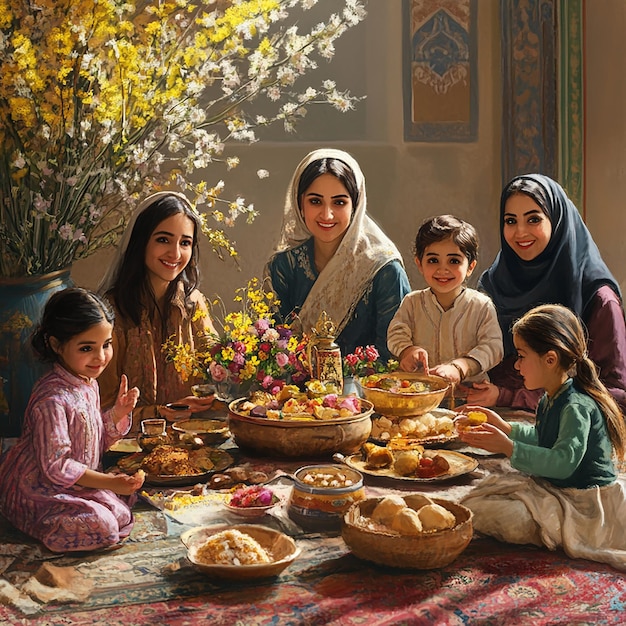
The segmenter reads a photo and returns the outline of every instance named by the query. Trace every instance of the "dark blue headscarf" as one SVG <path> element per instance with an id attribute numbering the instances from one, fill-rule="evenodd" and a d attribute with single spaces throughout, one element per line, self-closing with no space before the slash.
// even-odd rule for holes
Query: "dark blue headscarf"
<path id="1" fill-rule="evenodd" d="M 621 300 L 621 293 L 617 282 L 602 259 L 599 251 L 578 211 L 561 186 L 549 177 L 537 173 L 514 177 L 503 190 L 500 202 L 500 225 L 501 249 L 493 263 L 482 275 L 478 287 L 491 296 L 495 305 L 504 339 L 505 356 L 515 352 L 510 331 L 512 323 L 533 307 L 549 303 L 565 305 L 579 315 L 584 321 L 587 307 L 599 288 L 604 285 L 610 286 Z M 552 225 L 551 239 L 543 252 L 531 261 L 523 261 L 505 241 L 503 234 L 505 203 L 512 193 L 525 193 L 535 201 L 548 217 Z M 511 191 L 510 186 L 521 178 L 540 187 L 536 195 L 526 191 Z"/>

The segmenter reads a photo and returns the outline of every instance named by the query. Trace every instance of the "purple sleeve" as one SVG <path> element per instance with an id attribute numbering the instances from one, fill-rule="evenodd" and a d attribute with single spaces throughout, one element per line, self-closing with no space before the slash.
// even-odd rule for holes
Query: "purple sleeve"
<path id="1" fill-rule="evenodd" d="M 586 322 L 589 338 L 589 357 L 597 365 L 599 377 L 619 405 L 622 411 L 626 411 L 626 326 L 623 309 L 620 300 L 612 289 L 608 286 L 603 286 L 598 291 L 590 303 Z"/>
<path id="2" fill-rule="evenodd" d="M 52 398 L 33 407 L 33 412 L 37 414 L 32 421 L 34 425 L 33 443 L 41 473 L 52 483 L 64 487 L 69 487 L 76 483 L 87 469 L 87 465 L 72 458 L 72 444 L 69 430 L 67 414 L 63 404 Z"/>
<path id="3" fill-rule="evenodd" d="M 505 358 L 501 363 L 490 370 L 489 373 L 490 381 L 499 388 L 499 393 L 497 406 L 510 407 L 535 412 L 539 401 L 543 394 L 543 389 L 533 390 L 529 390 L 524 387 L 523 380 L 514 367 L 516 357 L 512 355 Z"/>

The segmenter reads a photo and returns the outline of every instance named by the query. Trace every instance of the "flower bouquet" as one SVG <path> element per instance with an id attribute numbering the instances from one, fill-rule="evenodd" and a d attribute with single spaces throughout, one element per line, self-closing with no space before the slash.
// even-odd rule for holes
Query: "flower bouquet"
<path id="1" fill-rule="evenodd" d="M 399 365 L 398 361 L 391 359 L 385 362 L 380 359 L 380 355 L 376 347 L 372 345 L 369 345 L 364 347 L 360 346 L 356 347 L 354 352 L 343 357 L 343 371 L 344 377 L 350 377 L 359 378 L 376 373 L 384 373 L 394 371 L 398 369 Z"/>
<path id="2" fill-rule="evenodd" d="M 185 379 L 192 375 L 204 377 L 207 383 L 215 384 L 218 399 L 226 401 L 245 395 L 255 387 L 275 393 L 289 382 L 300 383 L 308 379 L 308 371 L 301 357 L 303 353 L 302 339 L 295 335 L 289 325 L 278 323 L 276 319 L 277 301 L 273 292 L 265 290 L 257 277 L 248 282 L 247 286 L 236 290 L 234 301 L 241 304 L 241 309 L 227 313 L 222 300 L 218 298 L 210 304 L 214 324 L 222 332 L 206 335 L 206 348 L 192 350 L 188 344 L 177 345 L 172 338 L 164 344 L 163 350 Z"/>
<path id="3" fill-rule="evenodd" d="M 241 198 L 223 199 L 224 184 L 217 172 L 237 166 L 238 158 L 225 152 L 229 142 L 255 142 L 257 130 L 277 122 L 290 132 L 312 104 L 325 103 L 341 111 L 348 111 L 358 99 L 338 90 L 333 80 L 323 80 L 318 87 L 303 83 L 302 77 L 335 55 L 334 41 L 366 16 L 360 0 L 325 2 L 332 11 L 308 29 L 302 27 L 307 13 L 316 3 L 309 0 L 214 0 L 208 3 L 183 0 L 124 2 L 117 0 L 41 0 L 37 2 L 0 2 L 0 278 L 45 274 L 66 268 L 73 262 L 117 242 L 138 199 L 156 189 L 175 188 L 184 192 L 200 210 L 203 231 L 218 254 L 237 254 L 222 228 L 243 214 L 250 222 L 257 212 Z M 194 182 L 193 172 L 211 167 L 214 183 Z"/>

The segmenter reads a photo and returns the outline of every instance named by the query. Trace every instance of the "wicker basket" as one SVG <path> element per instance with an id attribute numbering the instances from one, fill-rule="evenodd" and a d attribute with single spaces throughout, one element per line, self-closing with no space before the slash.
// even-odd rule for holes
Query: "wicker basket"
<path id="1" fill-rule="evenodd" d="M 360 382 L 363 397 L 373 403 L 375 412 L 387 416 L 404 417 L 422 415 L 439 406 L 450 386 L 447 380 L 439 376 L 408 372 L 393 372 L 382 375 L 383 377 L 423 382 L 429 385 L 430 391 L 406 393 L 391 392 L 383 389 L 365 387 L 361 378 Z"/>
<path id="2" fill-rule="evenodd" d="M 433 502 L 442 506 L 455 514 L 457 525 L 451 529 L 435 532 L 428 532 L 411 536 L 403 536 L 396 533 L 368 529 L 359 524 L 360 516 L 370 517 L 375 507 L 383 498 L 379 497 L 366 499 L 354 504 L 345 514 L 342 523 L 342 537 L 355 556 L 365 560 L 392 567 L 412 569 L 434 569 L 443 567 L 454 561 L 468 545 L 473 536 L 472 512 L 465 506 L 443 499 L 431 498 Z"/>

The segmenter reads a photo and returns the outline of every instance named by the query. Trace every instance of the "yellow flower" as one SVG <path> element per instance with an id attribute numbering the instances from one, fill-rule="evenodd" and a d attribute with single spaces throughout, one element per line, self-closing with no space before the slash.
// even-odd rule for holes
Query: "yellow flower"
<path id="1" fill-rule="evenodd" d="M 325 58 L 342 32 L 365 17 L 359 0 L 336 0 L 329 23 L 319 22 L 307 32 L 291 13 L 293 0 L 240 0 L 234 2 L 198 3 L 191 0 L 163 0 L 139 3 L 114 0 L 40 0 L 36 3 L 0 0 L 0 198 L 0 228 L 10 228 L 0 231 L 0 276 L 39 274 L 61 269 L 103 247 L 115 245 L 137 201 L 151 191 L 173 188 L 185 192 L 197 207 L 202 231 L 220 257 L 238 255 L 223 228 L 232 226 L 242 215 L 249 224 L 257 215 L 253 205 L 240 198 L 227 199 L 217 169 L 214 184 L 191 173 L 211 167 L 226 171 L 239 163 L 237 155 L 225 155 L 226 142 L 255 142 L 255 128 L 275 123 L 291 127 L 309 103 L 325 101 L 332 106 L 355 101 L 324 81 L 316 99 L 307 98 L 308 83 L 299 94 L 293 80 L 283 92 L 281 76 L 299 77 L 316 66 L 316 57 Z M 262 117 L 254 111 L 260 96 L 268 96 L 274 109 Z M 77 240 L 60 236 L 60 226 L 83 235 Z M 36 201 L 44 208 L 34 224 L 29 215 Z"/>

